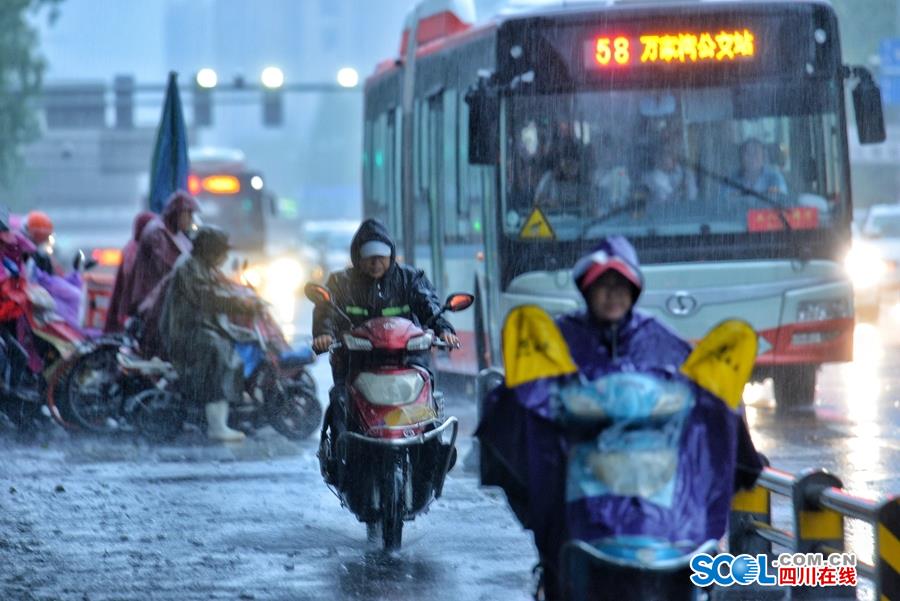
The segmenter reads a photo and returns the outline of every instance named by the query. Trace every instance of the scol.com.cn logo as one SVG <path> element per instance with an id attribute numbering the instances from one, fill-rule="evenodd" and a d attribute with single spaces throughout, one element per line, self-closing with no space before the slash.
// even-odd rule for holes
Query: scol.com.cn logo
<path id="1" fill-rule="evenodd" d="M 694 573 L 689 577 L 695 586 L 702 587 L 713 585 L 728 587 L 733 585 L 744 586 L 754 585 L 767 586 L 857 586 L 856 556 L 852 554 L 831 554 L 826 558 L 821 553 L 792 554 L 784 553 L 770 561 L 766 555 L 754 555 L 743 554 L 736 556 L 726 553 L 715 555 L 701 553 L 692 557 L 690 566 Z"/>

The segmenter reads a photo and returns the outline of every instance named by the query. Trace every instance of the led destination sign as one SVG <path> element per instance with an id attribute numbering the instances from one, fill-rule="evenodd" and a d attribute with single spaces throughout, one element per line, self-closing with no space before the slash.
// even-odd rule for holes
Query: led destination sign
<path id="1" fill-rule="evenodd" d="M 603 70 L 643 65 L 682 64 L 701 64 L 724 63 L 753 60 L 757 54 L 757 38 L 752 30 L 744 28 L 740 30 L 655 32 L 644 32 L 634 35 L 598 35 L 585 42 L 585 64 L 590 68 Z"/>

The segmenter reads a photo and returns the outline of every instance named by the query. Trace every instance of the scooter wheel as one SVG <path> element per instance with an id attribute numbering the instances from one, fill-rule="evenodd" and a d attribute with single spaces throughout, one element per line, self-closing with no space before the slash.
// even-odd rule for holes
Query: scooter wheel
<path id="1" fill-rule="evenodd" d="M 156 388 L 151 388 L 140 393 L 128 402 L 129 407 L 133 405 L 133 419 L 135 426 L 142 436 L 151 442 L 158 443 L 171 441 L 181 432 L 186 416 L 184 405 L 181 397 L 170 392 Z"/>
<path id="2" fill-rule="evenodd" d="M 283 380 L 279 382 L 274 377 L 264 378 L 262 384 L 265 401 L 265 408 L 270 423 L 274 429 L 287 438 L 293 440 L 304 440 L 320 428 L 323 416 L 323 411 L 318 399 L 310 389 L 301 382 Z"/>

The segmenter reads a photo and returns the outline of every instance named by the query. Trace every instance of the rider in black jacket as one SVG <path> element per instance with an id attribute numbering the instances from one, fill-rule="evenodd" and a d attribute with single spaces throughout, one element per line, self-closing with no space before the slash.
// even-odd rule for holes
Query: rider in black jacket
<path id="1" fill-rule="evenodd" d="M 396 247 L 385 226 L 377 219 L 367 219 L 361 225 L 352 239 L 350 251 L 352 266 L 330 275 L 326 284 L 336 305 L 349 316 L 354 327 L 374 317 L 404 317 L 421 326 L 431 321 L 430 326 L 443 341 L 452 346 L 458 346 L 459 341 L 451 324 L 442 317 L 433 318 L 441 311 L 441 304 L 432 285 L 422 270 L 396 262 Z M 330 393 L 331 404 L 327 412 L 323 432 L 330 427 L 333 442 L 346 425 L 346 405 L 344 401 L 344 389 L 347 367 L 346 353 L 339 352 L 332 355 L 332 370 L 335 384 Z M 318 352 L 325 352 L 341 332 L 347 331 L 349 325 L 326 304 L 316 306 L 313 315 L 313 347 Z"/>

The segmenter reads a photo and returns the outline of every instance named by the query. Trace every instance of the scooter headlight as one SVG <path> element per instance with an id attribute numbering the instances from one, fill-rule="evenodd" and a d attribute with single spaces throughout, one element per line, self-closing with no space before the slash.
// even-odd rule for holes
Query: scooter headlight
<path id="1" fill-rule="evenodd" d="M 369 351 L 373 349 L 372 342 L 366 339 L 347 334 L 344 337 L 344 344 L 347 349 L 351 351 Z"/>
<path id="2" fill-rule="evenodd" d="M 386 406 L 406 405 L 414 402 L 422 391 L 426 381 L 416 372 L 410 372 L 399 374 L 381 374 L 362 372 L 355 381 L 354 385 L 366 398 L 371 404 Z"/>
<path id="3" fill-rule="evenodd" d="M 409 340 L 406 347 L 408 351 L 424 351 L 430 349 L 434 338 L 429 334 L 425 334 L 413 338 Z"/>

